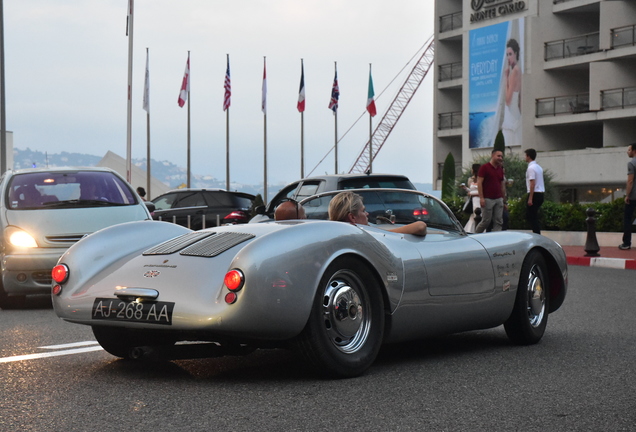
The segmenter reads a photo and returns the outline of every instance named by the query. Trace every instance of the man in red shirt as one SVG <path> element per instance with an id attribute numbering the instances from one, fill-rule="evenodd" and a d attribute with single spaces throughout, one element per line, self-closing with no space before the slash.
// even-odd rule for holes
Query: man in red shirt
<path id="1" fill-rule="evenodd" d="M 498 150 L 493 150 L 491 154 L 491 160 L 481 166 L 478 172 L 478 188 L 482 213 L 482 220 L 476 228 L 474 232 L 479 233 L 485 232 L 492 219 L 494 221 L 492 231 L 501 231 L 503 223 L 503 212 L 505 204 L 506 195 L 504 171 L 502 166 L 503 160 L 503 153 Z"/>

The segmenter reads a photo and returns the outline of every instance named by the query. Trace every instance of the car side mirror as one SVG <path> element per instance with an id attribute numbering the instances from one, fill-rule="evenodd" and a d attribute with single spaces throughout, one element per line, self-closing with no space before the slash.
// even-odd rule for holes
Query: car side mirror
<path id="1" fill-rule="evenodd" d="M 149 201 L 144 201 L 144 203 L 146 206 L 149 212 L 152 213 L 154 212 L 156 208 L 153 202 Z"/>

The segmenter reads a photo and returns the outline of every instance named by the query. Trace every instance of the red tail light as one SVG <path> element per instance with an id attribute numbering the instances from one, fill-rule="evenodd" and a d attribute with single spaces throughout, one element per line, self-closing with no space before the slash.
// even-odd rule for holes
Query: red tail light
<path id="1" fill-rule="evenodd" d="M 52 270 L 52 279 L 59 284 L 61 284 L 65 283 L 68 279 L 69 274 L 69 270 L 67 266 L 64 264 L 60 264 L 55 266 Z"/>
<path id="2" fill-rule="evenodd" d="M 428 215 L 428 212 L 426 208 L 421 208 L 423 209 L 414 209 L 413 214 L 413 216 L 424 216 Z"/>
<path id="3" fill-rule="evenodd" d="M 226 273 L 224 280 L 224 284 L 229 290 L 234 292 L 238 291 L 243 287 L 244 283 L 244 276 L 240 270 L 234 269 Z"/>
<path id="4" fill-rule="evenodd" d="M 243 220 L 247 218 L 246 213 L 242 211 L 237 210 L 232 212 L 224 217 L 224 220 Z"/>

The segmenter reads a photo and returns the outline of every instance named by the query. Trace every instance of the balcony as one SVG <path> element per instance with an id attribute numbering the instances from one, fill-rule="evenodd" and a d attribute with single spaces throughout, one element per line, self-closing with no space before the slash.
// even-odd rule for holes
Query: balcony
<path id="1" fill-rule="evenodd" d="M 440 33 L 458 29 L 462 28 L 463 24 L 462 23 L 462 11 L 450 14 L 446 15 L 440 17 Z"/>
<path id="2" fill-rule="evenodd" d="M 583 93 L 575 95 L 561 96 L 556 97 L 542 98 L 536 100 L 536 117 L 541 117 L 554 116 L 562 114 L 576 114 L 589 112 L 589 93 Z"/>
<path id="3" fill-rule="evenodd" d="M 592 53 L 600 51 L 599 44 L 599 32 L 595 32 L 571 38 L 548 42 L 545 43 L 544 50 L 544 58 L 546 61 L 550 60 L 568 58 Z"/>
<path id="4" fill-rule="evenodd" d="M 627 26 L 618 28 L 612 30 L 611 48 L 617 48 L 627 46 L 632 46 L 636 45 L 636 25 Z"/>
<path id="5" fill-rule="evenodd" d="M 445 64 L 439 66 L 439 82 L 454 80 L 462 77 L 462 62 L 455 62 L 457 63 Z"/>
<path id="6" fill-rule="evenodd" d="M 462 111 L 457 112 L 443 113 L 438 114 L 438 130 L 456 129 L 462 127 Z"/>
<path id="7" fill-rule="evenodd" d="M 618 109 L 623 109 L 627 107 L 632 107 L 636 106 L 636 87 L 631 87 L 627 88 L 622 88 L 606 90 L 601 91 L 601 109 L 605 110 Z"/>

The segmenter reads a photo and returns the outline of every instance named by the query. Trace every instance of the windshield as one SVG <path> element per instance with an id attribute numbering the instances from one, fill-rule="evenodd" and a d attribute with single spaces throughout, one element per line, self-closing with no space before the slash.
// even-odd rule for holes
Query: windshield
<path id="1" fill-rule="evenodd" d="M 8 204 L 7 208 L 16 210 L 33 209 L 67 208 L 130 205 L 138 203 L 130 187 L 122 180 L 112 173 L 101 171 L 77 171 L 75 172 L 41 172 L 17 174 L 11 180 L 5 198 Z"/>
<path id="2" fill-rule="evenodd" d="M 421 193 L 402 190 L 377 189 L 373 190 L 355 190 L 354 192 L 361 196 L 366 210 L 369 214 L 368 219 L 371 224 L 383 224 L 387 223 L 406 224 L 417 221 L 425 221 L 429 227 L 453 231 L 460 230 L 458 223 L 452 214 L 443 203 L 434 198 Z M 328 220 L 328 209 L 330 201 L 339 192 L 334 192 L 307 199 L 302 204 L 308 219 L 317 219 Z"/>

